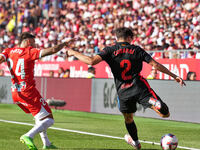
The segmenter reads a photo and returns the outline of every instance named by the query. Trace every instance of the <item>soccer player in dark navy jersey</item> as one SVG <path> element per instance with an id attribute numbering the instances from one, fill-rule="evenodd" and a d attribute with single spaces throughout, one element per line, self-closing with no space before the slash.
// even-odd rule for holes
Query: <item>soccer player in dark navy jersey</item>
<path id="1" fill-rule="evenodd" d="M 184 81 L 178 76 L 174 74 L 161 64 L 156 61 L 146 52 L 141 47 L 129 44 L 133 41 L 133 32 L 128 28 L 123 27 L 115 30 L 116 40 L 117 40 L 116 44 L 110 47 L 105 47 L 102 52 L 97 55 L 92 57 L 86 56 L 76 51 L 70 50 L 66 51 L 69 56 L 74 56 L 84 63 L 91 65 L 95 65 L 104 60 L 108 63 L 110 67 L 113 74 L 117 92 L 118 96 L 119 108 L 123 115 L 124 115 L 126 128 L 129 134 L 125 134 L 125 141 L 136 149 L 138 150 L 141 149 L 141 145 L 138 139 L 137 128 L 133 119 L 133 113 L 137 111 L 136 104 L 137 103 L 141 104 L 144 108 L 151 108 L 156 112 L 162 117 L 169 117 L 170 114 L 167 106 L 160 98 L 151 88 L 146 80 L 140 74 L 142 67 L 143 61 L 149 64 L 159 71 L 160 71 L 172 77 L 176 82 L 180 83 L 181 86 L 185 85 Z"/>

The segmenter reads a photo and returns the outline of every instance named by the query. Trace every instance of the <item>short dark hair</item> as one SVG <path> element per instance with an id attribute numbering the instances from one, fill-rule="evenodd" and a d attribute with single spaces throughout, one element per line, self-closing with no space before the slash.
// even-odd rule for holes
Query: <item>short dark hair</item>
<path id="1" fill-rule="evenodd" d="M 194 74 L 196 75 L 196 73 L 191 71 L 187 73 L 187 75 L 186 80 L 190 80 L 191 75 Z"/>
<path id="2" fill-rule="evenodd" d="M 125 39 L 130 36 L 132 38 L 133 37 L 133 33 L 131 29 L 130 28 L 122 27 L 121 28 L 117 28 L 114 32 L 117 38 L 121 38 Z"/>
<path id="3" fill-rule="evenodd" d="M 66 69 L 65 72 L 70 72 L 70 69 Z"/>
<path id="4" fill-rule="evenodd" d="M 96 71 L 95 70 L 95 68 L 91 66 L 91 67 L 88 68 L 88 72 Z"/>
<path id="5" fill-rule="evenodd" d="M 24 39 L 31 38 L 35 38 L 35 36 L 27 32 L 23 32 L 20 36 L 19 39 L 19 43 L 21 43 Z"/>

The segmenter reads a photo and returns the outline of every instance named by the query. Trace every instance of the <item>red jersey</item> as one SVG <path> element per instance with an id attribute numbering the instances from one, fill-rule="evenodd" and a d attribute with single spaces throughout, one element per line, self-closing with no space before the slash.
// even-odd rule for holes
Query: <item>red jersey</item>
<path id="1" fill-rule="evenodd" d="M 13 86 L 12 85 L 12 90 L 20 92 L 20 91 L 24 91 L 29 89 L 33 87 L 35 87 L 34 72 L 34 70 L 35 60 L 39 59 L 41 55 L 41 50 L 36 48 L 31 47 L 25 48 L 20 48 L 16 47 L 14 48 L 8 48 L 4 50 L 1 54 L 5 59 L 6 60 L 11 74 L 11 78 Z"/>

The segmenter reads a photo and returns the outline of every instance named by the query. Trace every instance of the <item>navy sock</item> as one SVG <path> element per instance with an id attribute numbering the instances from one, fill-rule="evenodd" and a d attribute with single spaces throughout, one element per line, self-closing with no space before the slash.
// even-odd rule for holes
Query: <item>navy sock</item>
<path id="1" fill-rule="evenodd" d="M 133 120 L 133 122 L 129 124 L 127 123 L 125 123 L 127 129 L 129 134 L 135 142 L 136 141 L 138 140 L 137 129 L 135 122 Z"/>

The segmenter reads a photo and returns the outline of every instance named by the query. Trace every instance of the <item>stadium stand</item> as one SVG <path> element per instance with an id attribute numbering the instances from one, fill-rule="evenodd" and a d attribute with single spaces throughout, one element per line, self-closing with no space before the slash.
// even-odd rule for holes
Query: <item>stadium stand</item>
<path id="1" fill-rule="evenodd" d="M 100 51 L 105 45 L 109 45 L 115 42 L 115 37 L 112 36 L 113 29 L 117 27 L 123 26 L 132 28 L 136 36 L 132 43 L 139 45 L 148 51 L 153 50 L 163 50 L 164 52 L 161 58 L 161 53 L 153 53 L 154 57 L 158 59 L 163 58 L 199 58 L 199 55 L 194 50 L 186 53 L 169 53 L 168 50 L 187 49 L 200 49 L 200 37 L 199 33 L 200 29 L 200 9 L 199 0 L 135 0 L 131 1 L 123 0 L 46 0 L 18 0 L 17 4 L 12 0 L 5 0 L 0 2 L 0 48 L 1 50 L 6 47 L 12 47 L 18 43 L 17 37 L 21 32 L 26 31 L 31 32 L 37 36 L 36 41 L 39 46 L 46 48 L 52 46 L 61 41 L 74 37 L 80 37 L 75 44 L 77 50 L 90 55 L 94 55 Z M 44 58 L 43 61 L 63 61 L 66 59 L 62 52 L 55 55 Z M 15 21 L 16 17 L 16 11 L 18 9 L 17 22 Z M 67 58 L 70 60 L 74 60 L 74 58 Z"/>

